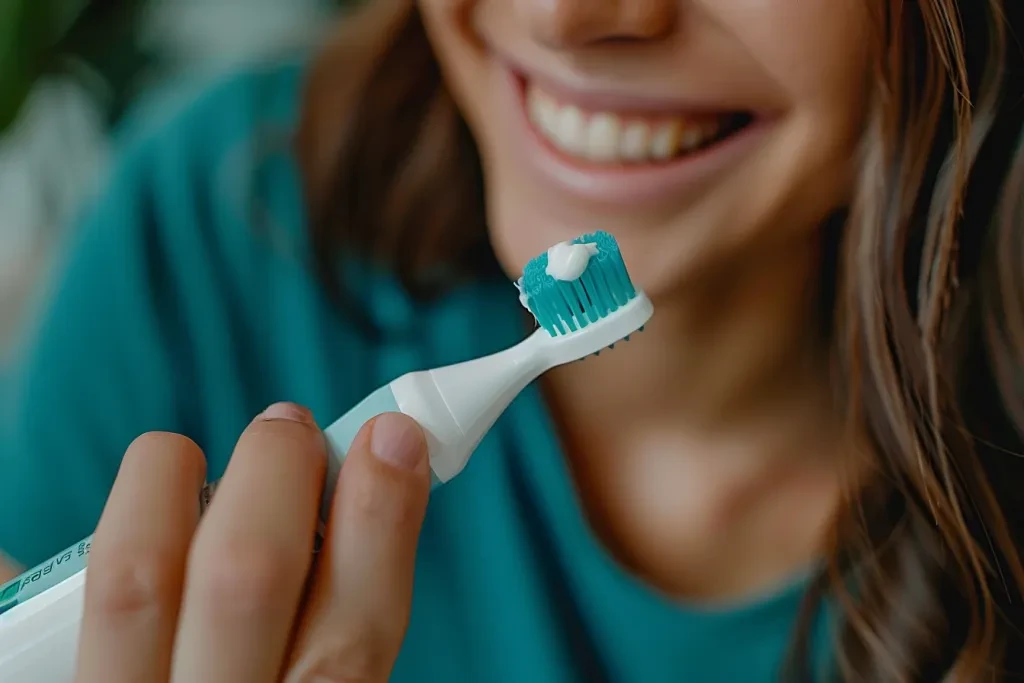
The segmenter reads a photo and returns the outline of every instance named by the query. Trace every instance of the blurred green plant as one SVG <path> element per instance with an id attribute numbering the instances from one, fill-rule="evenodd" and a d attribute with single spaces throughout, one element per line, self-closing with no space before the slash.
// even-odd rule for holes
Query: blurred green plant
<path id="1" fill-rule="evenodd" d="M 84 63 L 99 72 L 110 85 L 114 98 L 111 115 L 115 115 L 123 107 L 127 84 L 148 62 L 134 38 L 134 28 L 145 0 L 0 0 L 0 135 L 15 121 L 33 87 L 41 76 L 59 72 L 72 62 Z"/>
<path id="2" fill-rule="evenodd" d="M 49 2 L 45 0 L 9 0 L 0 5 L 0 130 L 5 129 L 15 118 L 45 58 L 46 46 L 56 43 L 58 22 L 54 16 L 65 3 Z"/>
<path id="3" fill-rule="evenodd" d="M 144 50 L 137 39 L 137 28 L 140 15 L 150 0 L 0 0 L 0 136 L 15 122 L 27 98 L 40 77 L 65 70 L 73 63 L 84 64 L 102 76 L 112 97 L 107 115 L 114 121 L 131 101 L 136 77 L 153 64 L 153 56 Z M 358 5 L 362 0 L 327 0 L 339 7 Z"/>

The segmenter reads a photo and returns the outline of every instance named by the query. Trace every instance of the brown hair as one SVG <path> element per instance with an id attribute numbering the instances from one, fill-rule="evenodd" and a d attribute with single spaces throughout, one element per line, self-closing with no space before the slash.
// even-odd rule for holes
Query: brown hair
<path id="1" fill-rule="evenodd" d="M 915 2 L 879 2 L 870 112 L 862 146 L 862 170 L 834 255 L 832 328 L 840 399 L 852 425 L 871 437 L 867 477 L 848 487 L 848 502 L 836 525 L 828 570 L 811 592 L 794 642 L 791 675 L 805 680 L 810 616 L 826 594 L 841 611 L 837 661 L 845 681 L 998 681 L 1010 671 L 1024 676 L 1022 595 L 1024 572 L 1015 543 L 1024 521 L 1024 141 L 1022 137 L 1024 67 L 1015 35 L 1024 34 L 1024 5 L 1010 0 L 919 0 Z M 324 51 L 311 73 L 298 143 L 318 268 L 329 283 L 338 281 L 333 265 L 341 250 L 386 262 L 415 295 L 428 296 L 464 277 L 479 277 L 494 268 L 485 227 L 481 166 L 472 140 L 450 96 L 412 0 L 374 0 L 345 21 L 343 35 Z"/>

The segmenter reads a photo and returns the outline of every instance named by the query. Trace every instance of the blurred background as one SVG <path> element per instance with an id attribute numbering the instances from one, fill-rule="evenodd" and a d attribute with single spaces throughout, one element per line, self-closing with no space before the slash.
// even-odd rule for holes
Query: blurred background
<path id="1" fill-rule="evenodd" d="M 58 248 L 73 227 L 72 216 L 85 198 L 103 182 L 107 161 L 118 140 L 119 126 L 128 115 L 157 118 L 180 98 L 187 98 L 217 76 L 244 63 L 272 58 L 316 43 L 322 26 L 347 3 L 343 0 L 0 0 L 0 361 L 8 353 L 18 329 L 30 321 L 34 302 Z"/>

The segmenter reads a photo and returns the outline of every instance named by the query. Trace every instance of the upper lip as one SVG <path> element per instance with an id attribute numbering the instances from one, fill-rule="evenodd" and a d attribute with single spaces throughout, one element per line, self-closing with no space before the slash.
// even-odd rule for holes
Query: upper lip
<path id="1" fill-rule="evenodd" d="M 560 79 L 502 55 L 500 59 L 521 84 L 534 83 L 562 103 L 575 105 L 591 111 L 609 111 L 621 113 L 680 115 L 713 115 L 726 113 L 751 112 L 748 108 L 696 98 L 670 98 L 630 92 L 625 88 L 611 88 L 591 82 L 585 75 Z"/>

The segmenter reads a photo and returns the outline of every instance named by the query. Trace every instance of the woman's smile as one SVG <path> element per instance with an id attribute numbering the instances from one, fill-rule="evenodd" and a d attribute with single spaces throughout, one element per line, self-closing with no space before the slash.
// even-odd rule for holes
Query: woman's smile
<path id="1" fill-rule="evenodd" d="M 510 110 L 520 114 L 509 121 L 513 136 L 522 137 L 522 145 L 517 145 L 523 163 L 551 185 L 591 202 L 622 205 L 656 202 L 685 195 L 689 189 L 700 187 L 754 151 L 770 118 L 749 111 L 720 109 L 713 105 L 646 100 L 619 94 L 576 90 L 502 66 L 502 84 L 516 103 Z"/>

